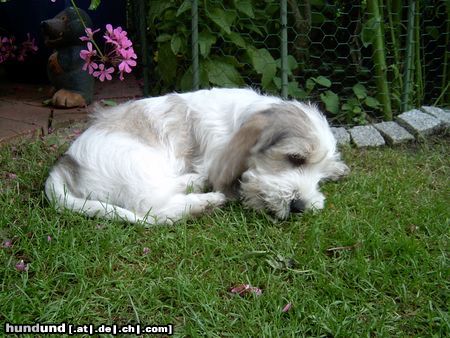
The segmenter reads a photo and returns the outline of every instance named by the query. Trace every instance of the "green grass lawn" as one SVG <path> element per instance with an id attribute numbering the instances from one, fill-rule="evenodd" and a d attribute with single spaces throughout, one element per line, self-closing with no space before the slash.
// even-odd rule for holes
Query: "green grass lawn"
<path id="1" fill-rule="evenodd" d="M 327 196 L 326 208 L 318 213 L 307 213 L 278 223 L 266 215 L 247 210 L 234 203 L 201 218 L 182 221 L 174 226 L 146 228 L 142 226 L 88 218 L 68 212 L 59 214 L 50 207 L 43 194 L 43 184 L 50 167 L 67 146 L 62 137 L 51 136 L 45 139 L 0 147 L 0 243 L 0 318 L 2 322 L 18 323 L 125 324 L 138 322 L 144 325 L 173 324 L 175 336 L 252 337 L 324 336 L 328 337 L 391 336 L 449 336 L 449 144 L 448 138 L 401 147 L 367 150 L 345 149 L 342 155 L 352 169 L 350 176 L 339 182 L 324 183 L 323 190 Z M 261 296 L 251 293 L 240 296 L 229 291 L 239 284 L 250 284 L 263 290 Z M 17 271 L 16 264 L 23 259 L 28 271 Z M 290 302 L 292 307 L 287 313 L 280 310 Z"/>

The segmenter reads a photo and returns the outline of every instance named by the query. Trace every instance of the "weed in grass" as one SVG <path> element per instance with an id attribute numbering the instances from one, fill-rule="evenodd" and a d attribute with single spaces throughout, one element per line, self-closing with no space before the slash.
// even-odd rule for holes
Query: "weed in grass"
<path id="1" fill-rule="evenodd" d="M 282 222 L 274 222 L 271 216 L 243 209 L 240 204 L 234 203 L 196 219 L 183 220 L 174 226 L 152 228 L 84 217 L 67 211 L 58 213 L 48 204 L 42 192 L 45 179 L 50 167 L 67 146 L 63 139 L 55 136 L 49 139 L 23 142 L 15 145 L 3 145 L 0 149 L 1 182 L 0 215 L 0 317 L 3 322 L 18 323 L 50 322 L 126 324 L 139 322 L 143 324 L 174 324 L 175 336 L 369 336 L 449 336 L 448 298 L 449 292 L 448 252 L 449 242 L 448 178 L 449 174 L 448 139 L 443 139 L 429 144 L 366 150 L 346 149 L 342 152 L 353 172 L 341 182 L 324 184 L 323 189 L 327 196 L 327 207 L 319 213 L 309 212 Z M 243 297 L 229 291 L 235 286 L 248 284 L 263 291 L 260 296 L 250 292 Z M 15 268 L 23 261 L 28 269 Z"/>

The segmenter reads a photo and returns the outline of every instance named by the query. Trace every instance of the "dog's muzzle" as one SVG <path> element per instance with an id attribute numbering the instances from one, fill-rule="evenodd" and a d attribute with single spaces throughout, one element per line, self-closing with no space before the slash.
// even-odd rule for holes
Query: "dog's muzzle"
<path id="1" fill-rule="evenodd" d="M 290 212 L 293 213 L 302 213 L 306 208 L 306 204 L 300 199 L 295 199 L 291 201 L 290 206 Z"/>

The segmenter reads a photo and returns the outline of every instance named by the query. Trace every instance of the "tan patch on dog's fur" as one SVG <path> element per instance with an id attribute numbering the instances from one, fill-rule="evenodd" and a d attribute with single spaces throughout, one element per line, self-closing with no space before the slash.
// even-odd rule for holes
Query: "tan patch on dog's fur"
<path id="1" fill-rule="evenodd" d="M 98 127 L 110 131 L 117 131 L 124 132 L 135 137 L 149 145 L 155 146 L 159 144 L 163 144 L 176 150 L 175 157 L 184 159 L 187 165 L 191 163 L 195 155 L 197 146 L 193 140 L 191 121 L 186 119 L 186 106 L 184 102 L 175 95 L 168 95 L 167 100 L 170 104 L 171 109 L 163 113 L 163 117 L 160 119 L 152 116 L 152 112 L 138 101 L 126 103 L 127 107 L 123 110 L 123 106 L 104 109 L 95 108 L 96 112 L 92 123 Z M 164 127 L 158 126 L 161 121 L 164 121 Z M 161 133 L 157 130 L 164 130 L 166 133 Z M 187 123 L 179 123 L 185 119 Z"/>
<path id="2" fill-rule="evenodd" d="M 215 190 L 221 191 L 229 195 L 233 195 L 233 185 L 244 171 L 248 169 L 248 160 L 251 150 L 257 143 L 261 134 L 268 122 L 267 116 L 260 114 L 256 114 L 243 124 L 243 125 L 234 135 L 216 163 L 211 169 L 209 177 Z"/>
<path id="3" fill-rule="evenodd" d="M 102 109 L 98 106 L 94 108 L 96 112 L 91 122 L 92 124 L 101 129 L 112 132 L 123 132 L 136 137 L 147 144 L 152 145 L 157 144 L 159 140 L 157 132 L 153 125 L 151 120 L 145 115 L 145 107 L 139 104 L 139 101 L 132 101 L 116 107 Z M 123 109 L 125 105 L 127 109 Z"/>

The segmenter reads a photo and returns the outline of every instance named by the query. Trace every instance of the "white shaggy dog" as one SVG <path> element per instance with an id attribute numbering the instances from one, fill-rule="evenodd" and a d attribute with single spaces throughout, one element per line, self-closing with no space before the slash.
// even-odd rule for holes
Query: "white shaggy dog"
<path id="1" fill-rule="evenodd" d="M 336 149 L 336 142 L 325 118 L 315 106 L 259 94 L 251 89 L 215 89 L 179 94 L 172 94 L 129 102 L 110 109 L 96 111 L 90 126 L 73 144 L 52 170 L 45 186 L 46 195 L 60 208 L 66 208 L 93 216 L 109 218 L 118 217 L 130 222 L 142 221 L 150 224 L 175 222 L 187 214 L 198 215 L 210 208 L 220 206 L 229 198 L 240 198 L 246 206 L 256 209 L 264 209 L 283 220 L 292 212 L 301 212 L 305 209 L 320 209 L 324 207 L 324 195 L 317 190 L 321 179 L 336 179 L 349 171 Z M 212 188 L 212 192 L 204 192 L 208 187 Z"/>

